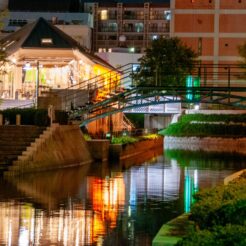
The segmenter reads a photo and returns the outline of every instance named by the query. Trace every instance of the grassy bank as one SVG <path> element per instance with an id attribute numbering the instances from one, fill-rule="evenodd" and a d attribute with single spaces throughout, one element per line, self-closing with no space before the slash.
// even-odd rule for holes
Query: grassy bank
<path id="1" fill-rule="evenodd" d="M 194 114 L 192 115 L 182 115 L 179 121 L 180 122 L 169 125 L 169 127 L 163 130 L 159 131 L 159 134 L 166 136 L 185 137 L 193 137 L 191 136 L 200 137 L 227 137 L 231 138 L 232 137 L 246 137 L 246 114 L 240 115 L 212 115 Z"/>

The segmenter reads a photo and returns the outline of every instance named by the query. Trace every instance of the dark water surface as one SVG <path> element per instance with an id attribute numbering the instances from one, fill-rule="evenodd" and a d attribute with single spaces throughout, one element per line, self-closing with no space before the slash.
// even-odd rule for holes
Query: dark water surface
<path id="1" fill-rule="evenodd" d="M 143 246 L 151 245 L 152 241 L 162 224 L 184 212 L 189 211 L 192 200 L 192 194 L 198 190 L 207 187 L 212 187 L 223 182 L 224 178 L 236 171 L 246 167 L 246 163 L 243 158 L 223 154 L 222 156 L 197 153 L 185 153 L 177 151 L 170 151 L 163 154 L 162 151 L 148 152 L 135 159 L 117 164 L 95 164 L 78 168 L 33 174 L 29 174 L 21 178 L 9 180 L 0 179 L 0 245 L 18 245 L 22 246 L 37 245 L 111 245 L 115 246 L 128 245 L 136 245 Z"/>

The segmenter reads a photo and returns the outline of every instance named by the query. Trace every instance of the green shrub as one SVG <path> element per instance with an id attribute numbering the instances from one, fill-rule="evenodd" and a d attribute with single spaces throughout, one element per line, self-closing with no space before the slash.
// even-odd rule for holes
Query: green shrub
<path id="1" fill-rule="evenodd" d="M 160 135 L 158 134 L 146 134 L 148 135 L 141 136 L 140 139 L 147 140 L 151 140 L 160 138 Z"/>
<path id="2" fill-rule="evenodd" d="M 50 122 L 48 115 L 47 109 L 23 108 L 25 109 L 14 108 L 12 109 L 8 109 L 1 111 L 0 112 L 3 116 L 3 120 L 5 121 L 6 119 L 10 122 L 8 123 L 13 125 L 16 124 L 16 116 L 18 113 L 21 117 L 21 124 L 24 125 L 30 125 L 47 126 L 51 123 Z M 55 113 L 56 118 L 56 122 L 60 124 L 67 124 L 68 122 L 68 116 L 66 112 L 64 111 L 56 110 Z"/>
<path id="3" fill-rule="evenodd" d="M 133 143 L 138 141 L 138 139 L 131 137 L 127 136 L 124 136 L 120 137 L 113 137 L 111 141 L 112 144 L 126 144 Z"/>
<path id="4" fill-rule="evenodd" d="M 241 182 L 234 182 L 230 183 L 226 186 L 219 186 L 213 189 L 206 190 L 196 193 L 194 196 L 197 202 L 192 206 L 190 219 L 194 221 L 201 229 L 209 228 L 215 225 L 225 225 L 228 223 L 238 224 L 242 225 L 245 223 L 246 213 L 246 179 L 241 179 Z"/>
<path id="5" fill-rule="evenodd" d="M 91 140 L 91 136 L 88 134 L 83 133 L 83 136 L 86 141 L 87 141 Z"/>
<path id="6" fill-rule="evenodd" d="M 246 114 L 233 114 L 229 115 L 215 114 L 208 115 L 204 114 L 188 114 L 186 115 L 182 115 L 179 120 L 181 122 L 189 122 L 193 121 L 210 122 L 223 122 L 227 123 L 231 122 L 238 123 L 242 123 L 246 122 Z"/>
<path id="7" fill-rule="evenodd" d="M 167 136 L 174 136 L 181 137 L 185 136 L 189 137 L 193 136 L 202 137 L 210 136 L 217 137 L 223 136 L 224 137 L 242 137 L 246 136 L 246 127 L 241 125 L 237 125 L 217 124 L 195 124 L 197 123 L 192 124 L 185 122 L 180 122 L 169 125 L 169 127 L 163 130 L 159 131 L 159 134 Z"/>
<path id="8" fill-rule="evenodd" d="M 220 226 L 214 227 L 213 230 L 209 231 L 210 230 L 205 230 L 191 231 L 189 234 L 176 244 L 176 245 L 181 246 L 233 246 L 242 246 L 246 245 L 246 228 L 245 226 L 235 225 L 231 225 L 229 224 L 224 227 Z"/>

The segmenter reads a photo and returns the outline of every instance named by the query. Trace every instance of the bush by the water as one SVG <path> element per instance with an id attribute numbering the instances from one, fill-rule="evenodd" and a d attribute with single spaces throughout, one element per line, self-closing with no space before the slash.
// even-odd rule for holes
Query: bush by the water
<path id="1" fill-rule="evenodd" d="M 181 116 L 179 121 L 182 122 L 200 121 L 201 122 L 214 122 L 237 123 L 245 123 L 246 121 L 246 114 L 231 114 L 227 115 L 221 114 L 199 114 L 186 114 L 188 115 L 183 115 Z"/>
<path id="2" fill-rule="evenodd" d="M 157 139 L 161 136 L 158 134 L 146 134 L 148 135 L 144 135 L 139 138 L 141 139 L 146 140 L 150 140 Z"/>
<path id="3" fill-rule="evenodd" d="M 12 109 L 8 109 L 1 111 L 0 112 L 3 116 L 3 121 L 8 120 L 9 124 L 16 124 L 16 115 L 20 114 L 21 118 L 21 124 L 24 125 L 30 125 L 47 126 L 51 123 L 50 122 L 47 109 L 43 109 L 25 108 L 23 109 L 16 108 Z M 56 110 L 55 113 L 55 122 L 63 125 L 68 123 L 68 116 L 66 112 L 60 110 Z"/>
<path id="4" fill-rule="evenodd" d="M 246 128 L 245 124 L 246 120 L 246 114 L 242 114 L 238 115 L 237 114 L 227 115 L 218 115 L 190 114 L 187 115 L 182 115 L 178 121 L 180 122 L 169 125 L 167 129 L 159 131 L 159 134 L 167 136 L 186 137 L 184 136 L 190 137 L 194 136 L 199 137 L 205 137 L 209 136 L 214 137 L 246 137 Z"/>
<path id="5" fill-rule="evenodd" d="M 194 227 L 191 229 L 189 234 L 176 244 L 180 246 L 207 245 L 237 245 L 241 246 L 246 245 L 246 174 L 244 171 L 243 175 L 239 178 L 225 186 L 221 186 L 211 189 L 204 190 L 195 194 L 196 203 L 192 206 L 190 218 L 194 223 Z"/>
<path id="6" fill-rule="evenodd" d="M 214 227 L 211 231 L 207 230 L 196 231 L 192 231 L 182 240 L 180 241 L 175 245 L 180 246 L 245 246 L 246 244 L 246 226 L 228 224 L 226 227 L 218 226 Z"/>
<path id="7" fill-rule="evenodd" d="M 138 140 L 139 139 L 128 136 L 124 136 L 120 137 L 113 137 L 111 141 L 112 144 L 127 144 L 137 142 Z"/>
<path id="8" fill-rule="evenodd" d="M 189 137 L 193 136 L 202 137 L 210 136 L 217 137 L 223 136 L 224 137 L 242 137 L 246 136 L 246 126 L 239 125 L 217 124 L 192 124 L 188 122 L 180 122 L 169 125 L 169 127 L 163 130 L 159 131 L 159 134 L 167 136 L 173 136 L 182 137 L 186 136 Z"/>
<path id="9" fill-rule="evenodd" d="M 238 224 L 243 225 L 246 221 L 246 179 L 239 183 L 234 183 L 227 186 L 219 186 L 211 190 L 206 190 L 198 193 L 193 196 L 197 201 L 192 208 L 190 219 L 196 222 L 197 225 L 202 229 L 211 227 L 215 225 L 225 225 L 228 223 Z"/>

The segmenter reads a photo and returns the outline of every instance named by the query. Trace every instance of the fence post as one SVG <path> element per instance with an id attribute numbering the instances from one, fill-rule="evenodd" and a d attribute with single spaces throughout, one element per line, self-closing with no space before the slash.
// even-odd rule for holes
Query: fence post
<path id="1" fill-rule="evenodd" d="M 18 114 L 16 116 L 16 125 L 21 125 L 21 116 L 22 115 Z"/>
<path id="2" fill-rule="evenodd" d="M 0 126 L 4 125 L 3 124 L 3 116 L 4 115 L 0 114 Z"/>

